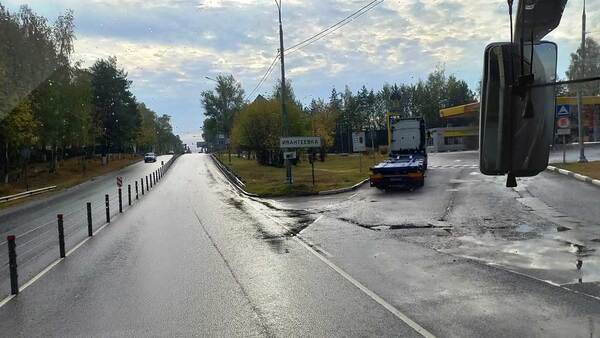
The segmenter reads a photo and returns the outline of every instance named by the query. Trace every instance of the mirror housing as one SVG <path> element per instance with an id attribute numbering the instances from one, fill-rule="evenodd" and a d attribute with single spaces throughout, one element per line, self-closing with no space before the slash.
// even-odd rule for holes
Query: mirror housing
<path id="1" fill-rule="evenodd" d="M 520 41 L 521 37 L 525 40 L 537 42 L 544 38 L 545 36 L 559 26 L 563 13 L 568 0 L 520 0 L 517 12 L 515 31 L 515 41 Z"/>
<path id="2" fill-rule="evenodd" d="M 486 175 L 509 175 L 508 186 L 515 186 L 514 177 L 534 176 L 546 169 L 555 129 L 554 117 L 555 103 L 555 88 L 551 83 L 556 82 L 557 52 L 557 45 L 548 41 L 524 45 L 522 58 L 520 45 L 509 43 L 492 43 L 485 48 L 484 71 L 482 86 L 480 117 L 480 171 Z M 530 87 L 541 84 L 550 84 L 546 86 Z M 530 62 L 533 48 L 533 64 Z"/>

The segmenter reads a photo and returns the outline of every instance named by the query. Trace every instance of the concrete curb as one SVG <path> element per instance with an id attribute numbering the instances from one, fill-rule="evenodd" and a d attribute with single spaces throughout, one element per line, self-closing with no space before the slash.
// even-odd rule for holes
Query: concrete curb
<path id="1" fill-rule="evenodd" d="M 366 179 L 350 187 L 343 188 L 330 190 L 325 191 L 321 191 L 316 194 L 321 195 L 330 195 L 343 193 L 356 190 L 369 181 L 369 179 Z"/>
<path id="2" fill-rule="evenodd" d="M 259 195 L 247 192 L 245 189 L 245 184 L 239 179 L 235 173 L 234 173 L 215 156 L 211 153 L 211 157 L 217 167 L 224 175 L 233 186 L 237 189 L 243 194 L 250 197 L 260 197 Z M 343 188 L 312 193 L 309 193 L 304 196 L 324 195 L 328 195 L 339 194 L 355 190 L 359 188 L 363 185 L 369 181 L 369 179 L 366 179 L 350 187 Z"/>
<path id="3" fill-rule="evenodd" d="M 598 187 L 600 187 L 600 180 L 594 179 L 590 177 L 586 176 L 576 173 L 563 169 L 552 166 L 548 166 L 546 170 L 553 172 L 554 172 L 567 176 L 571 177 L 579 181 L 589 183 Z"/>

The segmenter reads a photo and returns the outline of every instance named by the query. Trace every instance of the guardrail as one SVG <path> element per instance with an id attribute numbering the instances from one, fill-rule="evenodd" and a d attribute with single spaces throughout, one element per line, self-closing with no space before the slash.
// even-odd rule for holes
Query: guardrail
<path id="1" fill-rule="evenodd" d="M 27 191 L 12 195 L 0 197 L 0 203 L 16 200 L 27 197 L 47 192 L 53 190 L 57 188 L 57 186 L 48 186 L 50 187 L 46 187 Z"/>
<path id="2" fill-rule="evenodd" d="M 0 281 L 7 277 L 10 281 L 10 296 L 4 299 L 0 298 L 0 306 L 22 290 L 19 286 L 19 273 L 27 279 L 64 259 L 69 256 L 70 252 L 79 247 L 99 231 L 110 224 L 111 218 L 122 213 L 126 212 L 157 186 L 179 155 L 174 155 L 167 162 L 163 163 L 153 171 L 145 174 L 141 177 L 127 182 L 112 195 L 106 194 L 87 201 L 81 201 L 81 206 L 72 209 L 67 213 L 62 213 L 64 207 L 57 211 L 55 219 L 47 221 L 43 224 L 37 224 L 29 230 L 19 235 L 8 234 L 5 242 L 0 242 L 0 248 L 6 245 L 8 249 L 8 261 L 4 262 L 0 258 Z M 57 243 L 59 256 L 55 262 L 48 264 L 50 259 L 56 255 L 51 252 L 57 248 Z M 58 237 L 51 235 L 53 231 L 58 231 Z M 141 195 L 138 187 L 138 182 L 141 186 Z M 18 274 L 17 267 L 21 268 Z M 21 273 L 24 268 L 26 273 Z M 8 276 L 4 275 L 8 272 Z"/>

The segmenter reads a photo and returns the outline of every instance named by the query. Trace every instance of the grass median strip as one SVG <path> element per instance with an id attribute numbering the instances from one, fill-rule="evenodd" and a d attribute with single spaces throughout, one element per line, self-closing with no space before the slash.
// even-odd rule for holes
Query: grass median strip
<path id="1" fill-rule="evenodd" d="M 568 163 L 564 164 L 562 163 L 553 164 L 553 166 L 586 176 L 596 179 L 600 180 L 600 161 L 591 161 L 593 162 L 581 163 Z"/>
<path id="2" fill-rule="evenodd" d="M 290 186 L 285 183 L 286 172 L 284 168 L 260 165 L 256 160 L 249 160 L 232 155 L 230 164 L 227 154 L 221 154 L 221 161 L 237 174 L 246 185 L 246 191 L 262 196 L 269 196 L 300 195 L 314 193 L 321 191 L 343 188 L 356 184 L 368 177 L 370 167 L 384 159 L 384 155 L 377 154 L 363 155 L 354 154 L 350 155 L 343 155 L 331 154 L 327 156 L 324 162 L 315 161 L 315 186 L 312 185 L 311 165 L 304 155 L 298 165 L 292 167 L 294 183 Z"/>

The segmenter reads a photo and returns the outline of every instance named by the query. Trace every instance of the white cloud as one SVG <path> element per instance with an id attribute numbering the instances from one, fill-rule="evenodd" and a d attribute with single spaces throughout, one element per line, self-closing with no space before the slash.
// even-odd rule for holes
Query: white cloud
<path id="1" fill-rule="evenodd" d="M 279 46 L 275 4 L 271 1 L 239 0 L 30 0 L 29 5 L 42 14 L 54 16 L 68 8 L 74 8 L 78 33 L 76 44 L 77 57 L 89 65 L 100 57 L 116 56 L 129 73 L 138 97 L 161 103 L 161 94 L 175 101 L 190 102 L 198 106 L 175 108 L 174 123 L 188 124 L 186 114 L 199 114 L 198 95 L 200 91 L 211 86 L 203 77 L 221 73 L 231 73 L 240 80 L 248 91 L 255 86 L 272 60 Z M 508 14 L 505 0 L 499 0 L 389 0 L 338 31 L 307 47 L 286 57 L 288 71 L 299 97 L 327 97 L 332 85 L 341 90 L 346 83 L 355 89 L 363 84 L 377 88 L 387 82 L 412 82 L 424 77 L 439 64 L 444 64 L 449 72 L 468 80 L 473 87 L 480 77 L 483 49 L 487 43 L 509 40 Z M 285 0 L 283 10 L 286 47 L 318 32 L 367 3 L 362 0 Z M 579 2 L 569 1 L 560 27 L 547 38 L 559 42 L 560 58 L 559 75 L 563 75 L 571 52 L 577 47 L 581 36 L 580 29 L 581 6 Z M 600 2 L 588 2 L 588 30 L 600 41 Z M 259 93 L 269 92 L 278 74 L 277 67 Z M 22 1 L 8 0 L 5 4 L 16 9 Z"/>

